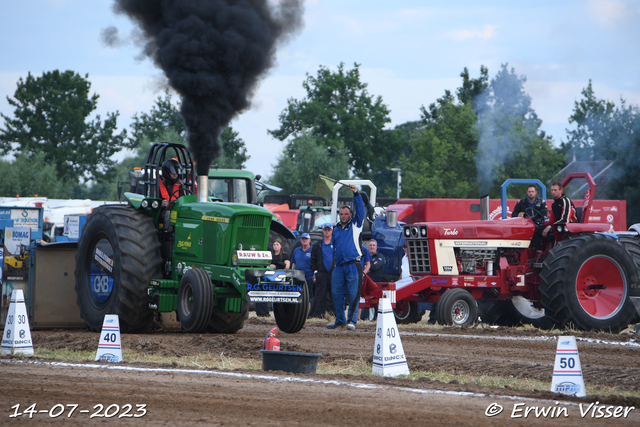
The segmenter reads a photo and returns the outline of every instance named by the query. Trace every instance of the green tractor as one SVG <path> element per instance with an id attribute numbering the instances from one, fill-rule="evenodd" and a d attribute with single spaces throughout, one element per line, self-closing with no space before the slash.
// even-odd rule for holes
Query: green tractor
<path id="1" fill-rule="evenodd" d="M 76 291 L 81 314 L 90 330 L 100 332 L 105 314 L 118 314 L 122 332 L 141 332 L 148 328 L 154 317 L 154 312 L 176 312 L 183 329 L 189 332 L 235 333 L 242 328 L 251 302 L 272 302 L 275 319 L 280 330 L 290 333 L 298 332 L 304 326 L 308 312 L 309 295 L 303 272 L 294 270 L 274 270 L 270 268 L 271 253 L 268 249 L 270 231 L 282 232 L 286 227 L 274 223 L 272 214 L 264 208 L 251 204 L 251 190 L 255 194 L 255 186 L 247 185 L 249 197 L 246 201 L 230 195 L 226 203 L 219 193 L 221 187 L 209 186 L 209 176 L 196 176 L 194 164 L 187 149 L 180 144 L 158 143 L 151 146 L 144 169 L 131 173 L 130 191 L 124 193 L 127 205 L 104 205 L 94 210 L 83 227 L 76 257 Z M 161 173 L 163 161 L 171 158 L 177 160 L 183 169 L 177 196 L 164 208 L 161 196 Z M 240 176 L 227 182 L 243 181 Z"/>

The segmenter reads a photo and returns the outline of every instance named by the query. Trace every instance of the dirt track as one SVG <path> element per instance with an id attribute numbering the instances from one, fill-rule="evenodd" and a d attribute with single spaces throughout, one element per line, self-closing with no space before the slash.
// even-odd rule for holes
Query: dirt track
<path id="1" fill-rule="evenodd" d="M 9 417 L 15 404 L 21 404 L 21 410 L 34 403 L 45 411 L 57 404 L 79 404 L 79 408 L 93 411 L 93 405 L 130 404 L 146 404 L 147 413 L 142 419 L 147 423 L 157 425 L 193 424 L 216 425 L 429 425 L 437 424 L 488 425 L 538 424 L 551 421 L 549 417 L 510 418 L 514 405 L 560 408 L 567 403 L 568 418 L 562 417 L 562 425 L 615 425 L 640 423 L 640 399 L 598 396 L 589 396 L 583 399 L 567 398 L 545 391 L 526 392 L 510 389 L 443 383 L 426 379 L 415 380 L 343 375 L 299 375 L 254 371 L 186 371 L 172 366 L 108 364 L 87 361 L 85 367 L 53 365 L 49 362 L 5 357 L 0 360 L 0 369 L 3 386 L 0 402 L 2 424 L 19 422 Z M 554 337 L 536 330 L 401 327 L 402 341 L 410 369 L 459 374 L 509 376 L 547 381 L 551 381 L 556 345 Z M 148 353 L 179 357 L 210 353 L 234 357 L 259 359 L 261 342 L 265 334 L 275 323 L 273 319 L 251 318 L 237 335 L 194 335 L 176 331 L 159 331 L 147 334 L 122 336 L 122 347 Z M 576 332 L 586 386 L 609 385 L 621 391 L 640 391 L 640 346 L 630 334 L 611 335 Z M 282 350 L 321 353 L 323 363 L 346 364 L 348 360 L 372 360 L 375 323 L 359 323 L 356 331 L 327 330 L 323 321 L 309 322 L 299 334 L 281 334 Z M 99 334 L 79 331 L 32 331 L 34 347 L 95 351 Z M 585 407 L 596 400 L 603 404 L 639 408 L 629 412 L 626 418 L 604 420 L 581 417 L 579 402 Z M 76 412 L 64 421 L 80 424 L 89 422 L 89 414 Z M 505 409 L 496 417 L 486 417 L 485 410 L 494 401 Z M 34 415 L 34 422 L 62 422 L 63 415 L 54 419 L 43 413 Z M 127 419 L 117 417 L 123 410 L 112 419 L 95 418 L 90 421 L 121 423 Z M 120 370 L 125 366 L 148 371 Z"/>

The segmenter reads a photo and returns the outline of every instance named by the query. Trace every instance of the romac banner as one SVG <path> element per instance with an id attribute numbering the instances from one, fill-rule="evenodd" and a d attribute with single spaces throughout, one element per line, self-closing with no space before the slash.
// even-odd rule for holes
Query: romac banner
<path id="1" fill-rule="evenodd" d="M 14 289 L 22 289 L 26 297 L 28 294 L 27 290 L 29 282 L 29 248 L 31 236 L 31 228 L 19 227 L 6 227 L 3 232 L 3 237 L 4 243 L 3 247 L 2 270 L 2 320 L 6 316 L 11 296 Z"/>

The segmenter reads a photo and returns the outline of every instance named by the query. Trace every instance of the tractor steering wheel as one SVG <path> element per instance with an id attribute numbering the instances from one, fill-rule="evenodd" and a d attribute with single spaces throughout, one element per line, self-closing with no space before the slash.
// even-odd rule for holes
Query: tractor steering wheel
<path id="1" fill-rule="evenodd" d="M 178 197 L 176 197 L 176 200 L 179 196 L 180 197 L 180 191 L 184 191 L 184 194 L 187 195 L 192 195 L 193 193 L 190 189 L 185 186 L 178 186 L 179 188 L 174 191 L 173 192 L 171 195 L 172 200 L 174 196 L 176 196 L 176 192 L 178 195 Z"/>
<path id="2" fill-rule="evenodd" d="M 525 216 L 528 216 L 536 225 L 540 225 L 544 222 L 544 218 L 542 214 L 542 213 L 535 209 L 529 207 L 527 208 L 526 208 L 524 212 Z"/>

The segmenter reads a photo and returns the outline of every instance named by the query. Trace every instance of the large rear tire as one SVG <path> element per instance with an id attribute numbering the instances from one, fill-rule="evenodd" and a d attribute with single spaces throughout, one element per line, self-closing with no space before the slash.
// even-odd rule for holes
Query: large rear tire
<path id="1" fill-rule="evenodd" d="M 403 301 L 405 300 L 396 302 L 396 307 L 394 310 L 394 315 L 396 319 L 396 324 L 407 324 L 418 323 L 422 318 L 424 312 L 420 313 L 418 306 L 418 302 L 412 301 Z"/>
<path id="2" fill-rule="evenodd" d="M 235 334 L 241 329 L 243 328 L 245 321 L 248 317 L 250 303 L 243 300 L 241 307 L 241 312 L 237 313 L 233 312 L 219 312 L 214 308 L 208 323 L 207 331 L 213 333 Z"/>
<path id="3" fill-rule="evenodd" d="M 116 205 L 99 206 L 88 216 L 86 224 L 83 228 L 76 255 L 75 286 L 80 314 L 91 331 L 101 331 L 105 314 L 118 314 L 121 332 L 140 332 L 147 329 L 153 318 L 153 312 L 148 306 L 147 290 L 151 278 L 162 278 L 161 266 L 162 262 L 158 233 L 150 217 L 130 206 Z"/>
<path id="4" fill-rule="evenodd" d="M 295 333 L 301 330 L 304 326 L 309 310 L 309 294 L 306 282 L 303 286 L 302 302 L 293 304 L 289 303 L 273 303 L 273 311 L 277 326 L 282 331 L 288 333 Z"/>
<path id="5" fill-rule="evenodd" d="M 471 294 L 466 290 L 458 288 L 451 288 L 441 296 L 436 305 L 436 317 L 439 324 L 443 325 L 468 326 L 473 325 L 477 318 L 477 303 Z"/>
<path id="6" fill-rule="evenodd" d="M 630 254 L 633 260 L 636 265 L 636 271 L 639 275 L 638 281 L 640 278 L 640 236 L 635 236 L 619 235 L 618 238 L 619 242 L 625 247 Z M 636 311 L 635 319 L 630 323 L 634 323 L 640 321 L 640 314 Z M 637 290 L 635 294 L 631 290 L 630 295 L 640 295 Z"/>
<path id="7" fill-rule="evenodd" d="M 636 317 L 635 309 L 629 297 L 630 286 L 637 284 L 637 275 L 636 266 L 626 249 L 613 238 L 603 234 L 589 234 L 578 236 L 558 243 L 549 253 L 543 264 L 540 279 L 541 302 L 545 307 L 547 314 L 563 326 L 572 325 L 584 330 L 600 330 L 616 333 L 625 328 Z"/>
<path id="8" fill-rule="evenodd" d="M 187 271 L 183 276 L 180 282 L 177 299 L 177 306 L 178 317 L 184 331 L 196 333 L 203 332 L 206 328 L 211 317 L 213 309 L 213 289 L 210 277 L 207 272 L 199 268 L 195 268 Z"/>

